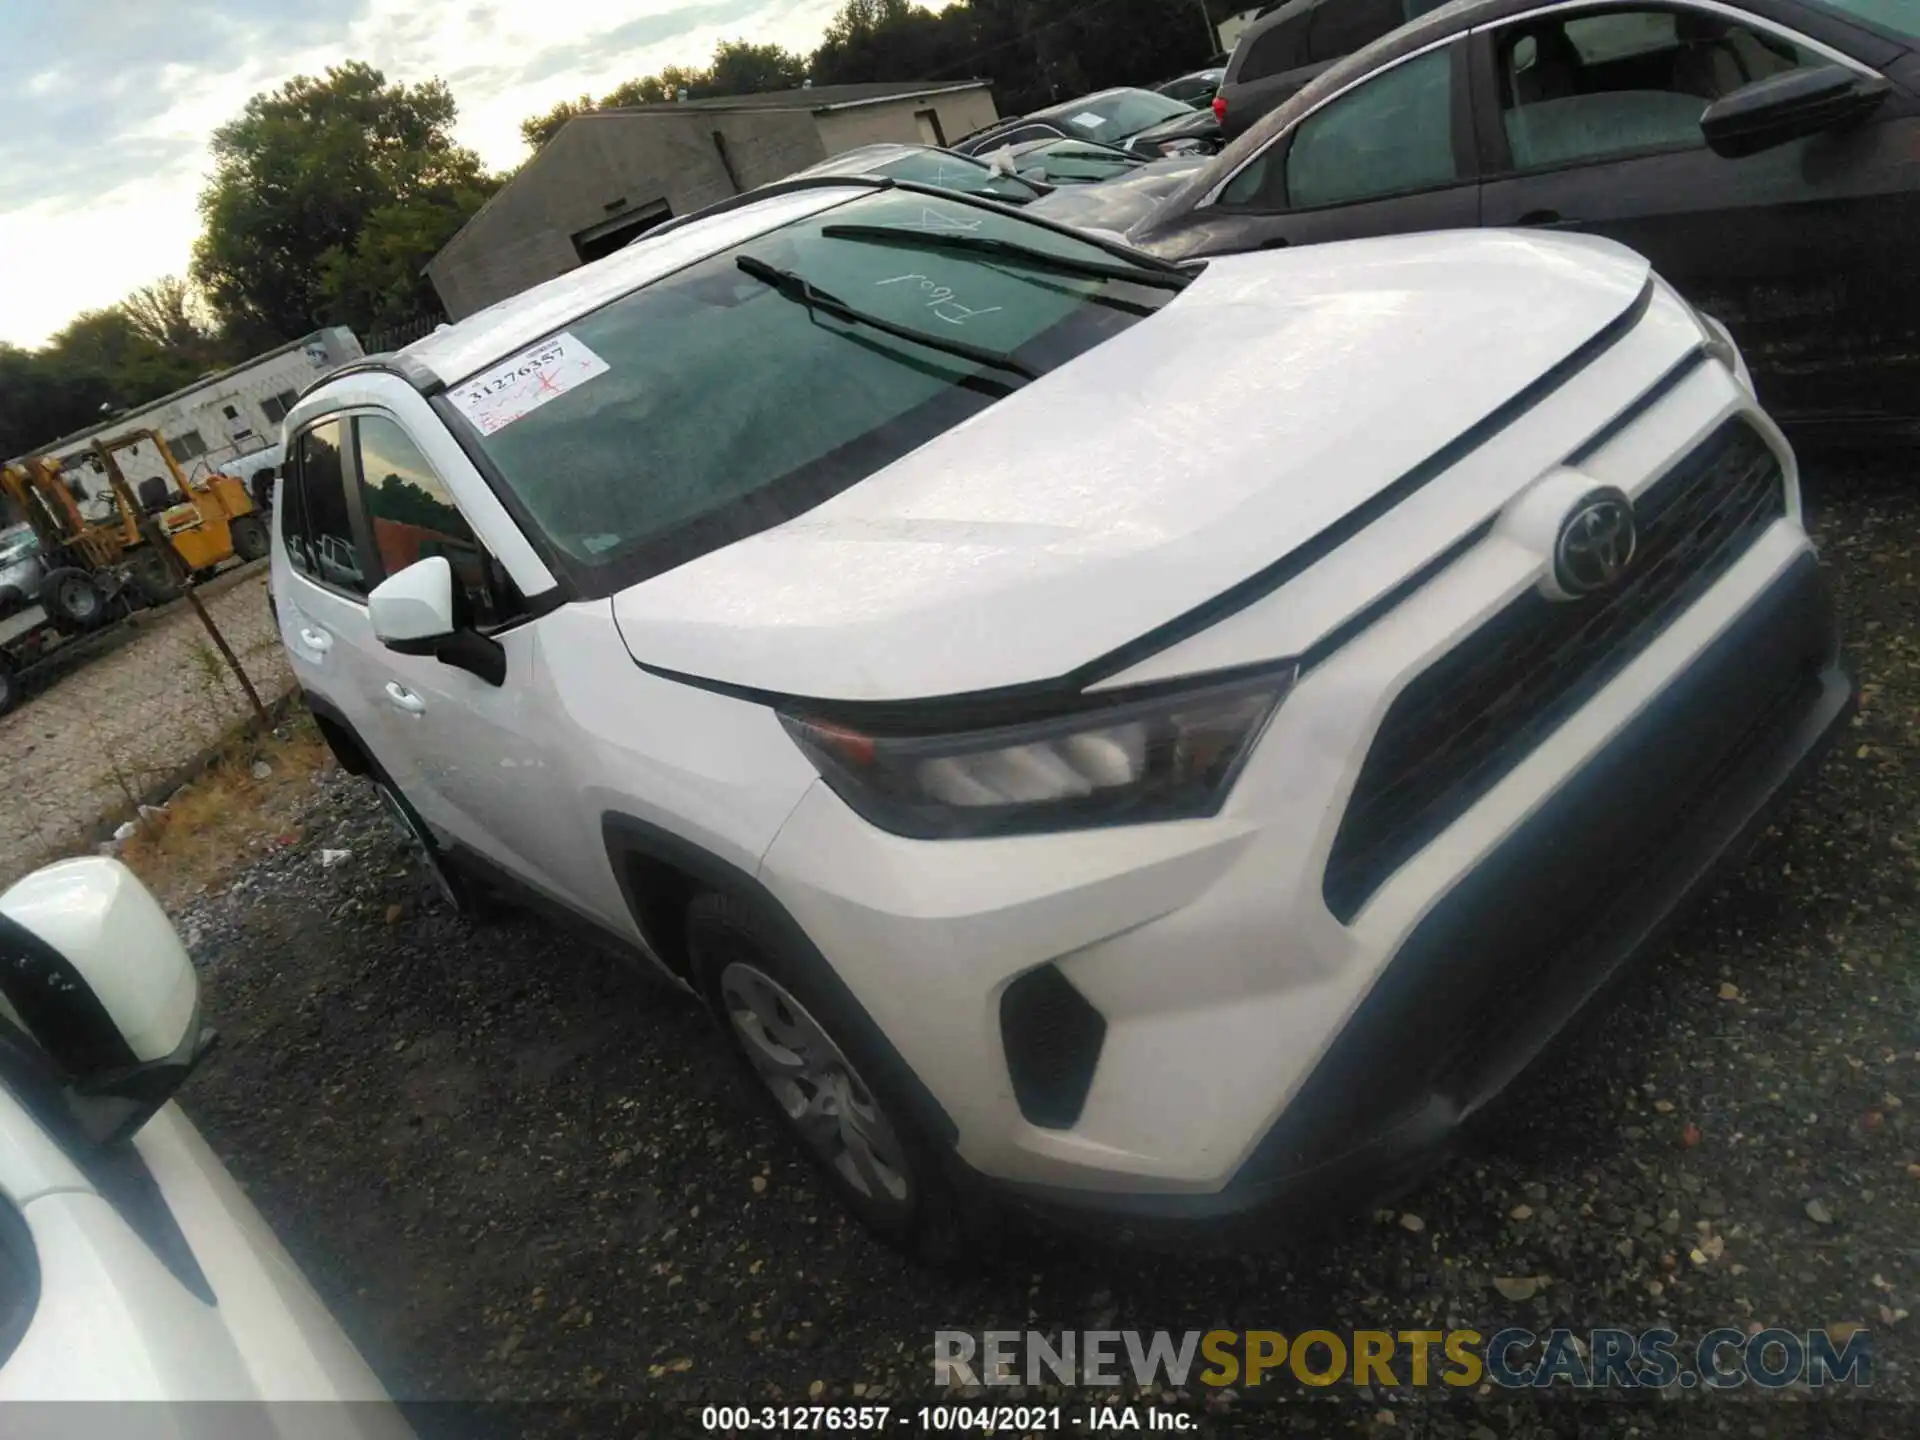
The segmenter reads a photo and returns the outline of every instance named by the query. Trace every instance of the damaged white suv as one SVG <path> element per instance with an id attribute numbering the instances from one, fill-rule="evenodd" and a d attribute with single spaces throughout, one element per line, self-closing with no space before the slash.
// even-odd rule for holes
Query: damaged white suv
<path id="1" fill-rule="evenodd" d="M 458 893 L 480 875 L 583 916 L 697 991 L 830 1181 L 868 1223 L 908 1246 L 937 1249 L 979 1194 L 1145 1236 L 1284 1235 L 1275 1214 L 1397 1186 L 1521 1069 L 1757 824 L 1852 703 L 1788 448 L 1755 403 L 1736 352 L 1631 253 L 1605 242 L 1494 231 L 1389 238 L 1173 265 L 969 198 L 881 180 L 826 178 L 756 191 L 311 389 L 293 411 L 273 562 L 280 626 L 298 678 L 343 761 L 379 782 Z"/>

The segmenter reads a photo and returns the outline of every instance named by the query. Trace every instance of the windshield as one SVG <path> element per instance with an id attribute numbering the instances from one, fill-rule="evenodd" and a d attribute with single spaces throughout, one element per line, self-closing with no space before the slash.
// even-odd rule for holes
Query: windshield
<path id="1" fill-rule="evenodd" d="M 989 207 L 902 191 L 876 191 L 836 205 L 711 256 L 574 321 L 564 330 L 452 388 L 441 404 L 474 424 L 482 446 L 561 570 L 587 596 L 607 594 L 797 516 L 984 409 L 1023 383 L 1020 372 L 1044 373 L 1126 328 L 1171 298 L 1169 289 L 1124 278 L 1126 264 L 1101 247 Z M 1119 274 L 1076 274 L 1002 253 L 911 247 L 887 238 L 891 230 L 1011 243 Z M 781 271 L 849 311 L 1019 363 L 1016 370 L 916 343 L 768 280 Z M 850 236 L 822 234 L 829 227 L 874 232 Z"/>
<path id="2" fill-rule="evenodd" d="M 1920 6 L 1913 0 L 1822 0 L 1825 5 L 1854 19 L 1865 22 L 1891 34 L 1920 41 Z"/>
<path id="3" fill-rule="evenodd" d="M 1193 106 L 1167 96 L 1148 91 L 1129 90 L 1090 98 L 1084 102 L 1052 113 L 1074 132 L 1082 137 L 1106 143 L 1122 140 L 1163 121 L 1194 114 Z"/>
<path id="4" fill-rule="evenodd" d="M 1144 163 L 1142 159 L 1108 147 L 1062 139 L 1015 150 L 1015 163 L 1022 172 L 1034 174 L 1049 182 L 1090 182 L 1108 179 L 1136 168 Z"/>
<path id="5" fill-rule="evenodd" d="M 877 167 L 874 173 L 967 194 L 981 195 L 1023 205 L 1042 193 L 1028 182 L 1015 176 L 995 174 L 987 165 L 967 157 L 940 150 L 915 151 Z"/>

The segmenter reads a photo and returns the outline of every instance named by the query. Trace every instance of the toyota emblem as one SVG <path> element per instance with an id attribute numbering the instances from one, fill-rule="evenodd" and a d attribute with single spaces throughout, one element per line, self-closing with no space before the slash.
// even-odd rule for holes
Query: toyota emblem
<path id="1" fill-rule="evenodd" d="M 1574 508 L 1561 525 L 1554 547 L 1554 578 L 1563 593 L 1574 598 L 1593 594 L 1611 586 L 1628 567 L 1637 549 L 1637 527 L 1630 499 L 1622 492 L 1610 489 L 1587 494 Z"/>

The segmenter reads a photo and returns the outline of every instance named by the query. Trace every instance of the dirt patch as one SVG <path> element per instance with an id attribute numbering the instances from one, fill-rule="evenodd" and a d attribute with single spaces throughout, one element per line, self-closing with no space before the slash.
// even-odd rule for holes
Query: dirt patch
<path id="1" fill-rule="evenodd" d="M 128 809 L 130 796 L 143 796 L 228 736 L 252 714 L 243 692 L 184 601 L 143 613 L 118 632 L 86 643 L 92 658 L 57 675 L 14 712 L 0 719 L 0 794 L 6 795 L 5 824 L 0 830 L 0 887 L 48 859 L 84 848 L 99 819 Z M 294 689 L 292 675 L 267 604 L 267 574 L 263 563 L 217 577 L 200 594 L 266 704 L 271 706 Z"/>
<path id="2" fill-rule="evenodd" d="M 135 822 L 135 834 L 120 848 L 120 856 L 167 905 L 177 905 L 269 847 L 295 845 L 304 835 L 303 817 L 317 776 L 335 763 L 311 717 L 303 710 L 265 736 L 240 736 L 224 747 L 198 777 L 188 782 L 159 809 L 144 811 Z"/>

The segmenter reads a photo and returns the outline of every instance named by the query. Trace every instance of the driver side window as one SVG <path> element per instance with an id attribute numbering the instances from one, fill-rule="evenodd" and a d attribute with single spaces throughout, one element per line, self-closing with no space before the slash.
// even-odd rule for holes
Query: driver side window
<path id="1" fill-rule="evenodd" d="M 1699 122 L 1709 104 L 1749 84 L 1822 61 L 1818 56 L 1767 31 L 1711 13 L 1683 8 L 1638 7 L 1558 16 L 1515 24 L 1497 36 L 1496 59 L 1503 127 L 1516 171 L 1546 169 L 1650 150 L 1704 146 Z"/>
<path id="2" fill-rule="evenodd" d="M 1221 193 L 1221 203 L 1264 209 L 1307 209 L 1362 201 L 1447 186 L 1462 180 L 1452 141 L 1453 55 L 1449 46 L 1411 57 L 1313 112 L 1292 131 L 1290 143 L 1276 144 L 1237 174 Z"/>
<path id="3" fill-rule="evenodd" d="M 441 555 L 449 561 L 475 627 L 486 634 L 525 617 L 526 606 L 505 571 L 475 536 L 446 485 L 400 424 L 384 415 L 366 414 L 355 419 L 355 435 L 363 500 L 371 536 L 387 576 L 423 559 Z"/>

